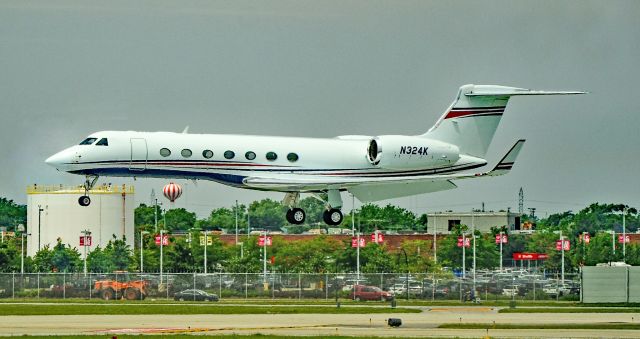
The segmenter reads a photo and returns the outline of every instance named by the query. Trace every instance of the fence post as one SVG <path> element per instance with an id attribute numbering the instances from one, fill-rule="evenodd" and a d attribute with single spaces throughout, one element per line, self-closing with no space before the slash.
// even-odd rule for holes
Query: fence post
<path id="1" fill-rule="evenodd" d="M 248 272 L 245 272 L 245 285 L 244 283 L 245 289 L 245 300 L 248 299 Z"/>
<path id="2" fill-rule="evenodd" d="M 15 272 L 12 272 L 12 299 L 15 299 Z"/>
<path id="3" fill-rule="evenodd" d="M 37 272 L 37 298 L 39 301 L 40 295 L 40 272 Z"/>
<path id="4" fill-rule="evenodd" d="M 222 281 L 221 283 L 222 278 L 222 274 L 223 273 L 219 272 L 216 274 L 218 275 L 219 287 L 219 298 L 222 299 L 222 287 L 221 289 Z"/>
<path id="5" fill-rule="evenodd" d="M 302 291 L 301 280 L 301 273 L 298 273 L 298 279 L 299 295 L 299 301 L 301 298 Z"/>
<path id="6" fill-rule="evenodd" d="M 88 275 L 89 295 L 89 300 L 91 300 L 92 296 L 92 285 L 91 280 L 92 282 L 91 275 L 93 274 L 89 273 Z"/>
<path id="7" fill-rule="evenodd" d="M 66 272 L 63 272 L 63 299 L 66 299 Z"/>
<path id="8" fill-rule="evenodd" d="M 193 288 L 195 291 L 196 287 L 196 274 L 195 272 L 191 273 L 193 274 Z M 193 301 L 195 301 L 195 293 L 193 293 Z"/>

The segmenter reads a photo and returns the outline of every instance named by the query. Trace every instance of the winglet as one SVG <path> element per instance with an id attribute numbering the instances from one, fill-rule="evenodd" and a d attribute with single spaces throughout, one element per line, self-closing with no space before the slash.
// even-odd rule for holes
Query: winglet
<path id="1" fill-rule="evenodd" d="M 189 128 L 189 126 L 187 125 L 182 132 L 182 134 L 188 134 Z"/>
<path id="2" fill-rule="evenodd" d="M 492 170 L 486 173 L 486 175 L 496 176 L 499 175 L 503 175 L 509 172 L 512 168 L 518 155 L 522 148 L 526 140 L 522 139 L 517 141 L 514 145 Z"/>

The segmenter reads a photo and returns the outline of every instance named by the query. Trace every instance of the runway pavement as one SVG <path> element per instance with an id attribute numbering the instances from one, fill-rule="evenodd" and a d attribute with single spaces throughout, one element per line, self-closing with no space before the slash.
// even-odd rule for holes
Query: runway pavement
<path id="1" fill-rule="evenodd" d="M 518 338 L 557 338 L 561 337 L 586 338 L 640 338 L 640 331 L 632 330 L 502 330 L 486 329 L 470 330 L 437 328 L 438 324 L 459 322 L 466 323 L 494 323 L 534 324 L 631 322 L 635 319 L 640 319 L 640 315 L 629 313 L 609 313 L 605 314 L 591 313 L 498 313 L 494 307 L 426 307 L 422 313 L 400 314 L 286 314 L 240 315 L 106 315 L 34 316 L 0 316 L 0 335 L 103 334 L 171 334 L 175 333 L 214 334 L 245 334 L 258 333 L 290 336 L 299 335 L 338 335 L 361 336 L 366 335 L 408 337 L 472 337 L 476 338 L 484 336 Z M 386 320 L 390 317 L 402 319 L 403 325 L 398 328 L 391 328 L 386 325 Z"/>

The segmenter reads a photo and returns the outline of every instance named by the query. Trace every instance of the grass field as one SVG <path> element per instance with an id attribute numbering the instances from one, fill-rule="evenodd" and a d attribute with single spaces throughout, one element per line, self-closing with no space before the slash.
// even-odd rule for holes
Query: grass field
<path id="1" fill-rule="evenodd" d="M 290 338 L 290 336 L 283 336 L 260 334 L 253 335 L 197 335 L 197 338 L 214 338 L 237 339 L 275 339 Z M 194 335 L 189 334 L 149 335 L 145 334 L 144 336 L 138 335 L 117 335 L 118 339 L 140 339 L 141 337 L 145 339 L 167 339 L 171 338 L 180 339 L 193 339 Z M 66 336 L 63 335 L 59 336 L 21 336 L 22 338 L 37 339 L 98 339 L 116 337 L 117 336 L 94 335 L 70 335 Z M 314 339 L 312 338 L 335 339 L 352 339 L 355 337 L 343 336 L 326 336 L 305 336 L 304 338 Z M 369 336 L 358 336 L 357 339 L 379 339 L 383 337 Z"/>
<path id="2" fill-rule="evenodd" d="M 601 323 L 579 324 L 572 323 L 562 324 L 508 324 L 476 323 L 446 323 L 438 326 L 438 328 L 461 329 L 587 329 L 591 330 L 595 329 L 622 330 L 640 330 L 640 323 Z"/>
<path id="3" fill-rule="evenodd" d="M 7 304 L 0 306 L 0 316 L 15 315 L 64 315 L 129 314 L 230 314 L 357 314 L 380 313 L 420 313 L 417 309 L 381 307 L 343 307 L 339 308 L 333 307 L 304 305 L 294 306 L 246 306 L 206 304 L 200 305 L 162 305 L 140 304 L 76 304 L 72 305 L 48 304 Z"/>
<path id="4" fill-rule="evenodd" d="M 514 309 L 508 308 L 500 309 L 498 313 L 640 313 L 640 308 L 634 307 L 592 307 L 551 307 L 529 308 L 525 307 L 513 308 Z"/>

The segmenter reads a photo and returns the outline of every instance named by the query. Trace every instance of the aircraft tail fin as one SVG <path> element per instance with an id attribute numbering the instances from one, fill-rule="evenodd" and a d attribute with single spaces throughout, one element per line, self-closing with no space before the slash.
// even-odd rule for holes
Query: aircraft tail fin
<path id="1" fill-rule="evenodd" d="M 484 158 L 509 100 L 511 96 L 526 95 L 559 95 L 582 94 L 586 92 L 574 91 L 540 91 L 511 87 L 488 85 L 465 85 L 459 88 L 458 96 L 432 128 L 422 136 L 453 144 L 459 147 L 461 153 L 480 158 Z"/>

